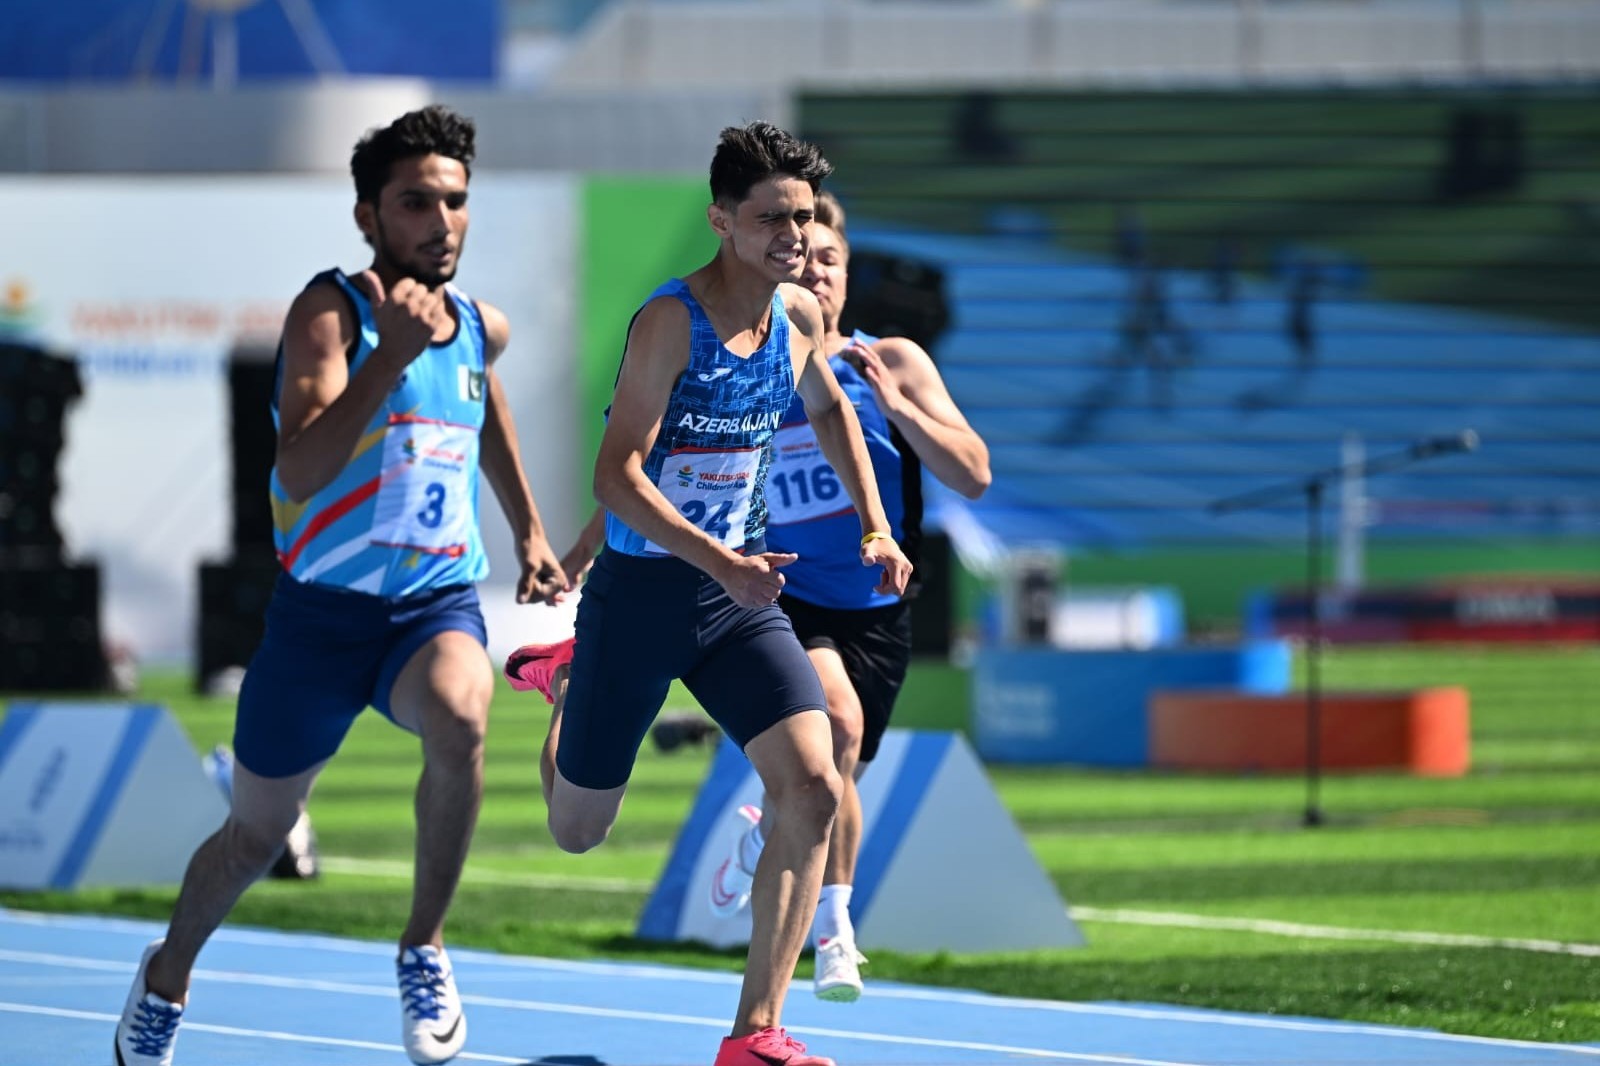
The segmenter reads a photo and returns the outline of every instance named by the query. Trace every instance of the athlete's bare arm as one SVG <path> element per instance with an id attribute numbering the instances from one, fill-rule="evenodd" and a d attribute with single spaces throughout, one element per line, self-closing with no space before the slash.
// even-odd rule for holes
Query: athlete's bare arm
<path id="1" fill-rule="evenodd" d="M 784 580 L 775 568 L 793 560 L 795 556 L 772 553 L 746 557 L 733 552 L 683 517 L 644 474 L 643 465 L 655 441 L 676 380 L 688 368 L 690 328 L 688 309 L 677 299 L 662 296 L 648 303 L 634 320 L 595 467 L 593 490 L 599 503 L 633 529 L 717 580 L 740 606 L 755 607 L 776 601 Z"/>
<path id="2" fill-rule="evenodd" d="M 969 499 L 979 498 L 991 482 L 988 448 L 954 403 L 931 357 L 920 345 L 906 338 L 884 338 L 869 346 L 854 340 L 842 355 L 854 363 L 873 388 L 880 409 L 899 430 L 920 460 L 941 482 Z"/>
<path id="3" fill-rule="evenodd" d="M 857 416 L 828 365 L 822 312 L 813 294 L 797 285 L 782 286 L 795 347 L 806 346 L 796 378 L 796 387 L 825 458 L 836 471 L 859 516 L 864 534 L 871 532 L 888 533 L 890 525 L 883 507 Z M 883 575 L 877 587 L 884 594 L 903 595 L 911 572 L 911 565 L 893 539 L 882 537 L 864 543 L 860 553 L 864 566 L 883 566 Z"/>
<path id="4" fill-rule="evenodd" d="M 494 365 L 508 345 L 510 329 L 506 316 L 494 305 L 479 303 L 486 336 L 485 417 L 480 443 L 480 466 L 506 516 L 517 545 L 520 572 L 516 598 L 521 604 L 538 600 L 550 603 L 566 587 L 566 578 L 550 546 L 522 465 L 513 416 Z"/>
<path id="5" fill-rule="evenodd" d="M 357 323 L 345 297 L 333 282 L 313 286 L 296 297 L 286 319 L 283 343 L 283 377 L 279 400 L 279 436 L 276 459 L 278 479 L 292 500 L 301 503 L 332 482 L 347 465 L 361 435 L 403 371 L 449 321 L 443 294 L 404 278 L 388 294 L 370 269 L 354 278 L 372 300 L 380 342 L 354 376 L 349 375 L 347 353 L 356 336 Z"/>
<path id="6" fill-rule="evenodd" d="M 568 551 L 561 559 L 561 565 L 567 581 L 564 592 L 572 592 L 593 563 L 595 557 L 605 541 L 605 513 L 604 508 L 596 507 Z"/>

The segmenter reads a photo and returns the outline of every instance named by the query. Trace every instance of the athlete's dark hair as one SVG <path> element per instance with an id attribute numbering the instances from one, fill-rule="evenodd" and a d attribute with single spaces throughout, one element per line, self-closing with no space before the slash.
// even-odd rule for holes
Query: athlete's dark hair
<path id="1" fill-rule="evenodd" d="M 472 120 L 440 105 L 431 105 L 422 109 L 404 114 L 385 128 L 368 130 L 356 145 L 351 160 L 351 172 L 354 179 L 358 202 L 376 203 L 384 185 L 388 182 L 393 164 L 404 159 L 435 154 L 455 159 L 462 163 L 470 179 L 470 166 L 475 154 L 475 125 Z"/>
<path id="2" fill-rule="evenodd" d="M 835 196 L 827 190 L 821 190 L 816 195 L 814 205 L 814 221 L 834 231 L 848 252 L 849 242 L 846 230 L 846 212 Z"/>
<path id="3" fill-rule="evenodd" d="M 728 127 L 722 130 L 710 168 L 710 184 L 713 201 L 725 205 L 737 205 L 747 198 L 753 186 L 780 174 L 806 181 L 815 192 L 833 168 L 815 145 L 799 140 L 777 126 L 758 120 L 742 127 Z"/>

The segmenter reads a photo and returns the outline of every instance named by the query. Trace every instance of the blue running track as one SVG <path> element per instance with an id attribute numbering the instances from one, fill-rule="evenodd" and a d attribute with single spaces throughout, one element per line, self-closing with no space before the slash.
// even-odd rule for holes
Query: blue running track
<path id="1" fill-rule="evenodd" d="M 785 1017 L 793 1034 L 845 1066 L 995 1066 L 1012 1063 L 1089 1063 L 1122 1066 L 1571 1066 L 1600 1065 L 1600 1046 L 1539 1044 L 1446 1035 L 1431 1031 L 1132 1004 L 1050 1002 L 873 982 L 866 997 L 851 1007 L 818 1002 L 797 982 Z M 469 1021 L 469 1044 L 456 1062 L 556 1066 L 709 1066 L 736 1003 L 739 979 L 727 974 L 655 966 L 526 958 L 460 949 L 451 952 Z M 255 1066 L 276 1062 L 330 1066 L 406 1066 L 399 1039 L 392 945 L 320 936 L 225 928 L 204 951 L 176 1055 L 178 1066 Z M 153 923 L 0 911 L 0 1062 L 7 1066 L 102 1066 L 110 1062 L 113 1026 L 142 946 L 161 931 Z"/>

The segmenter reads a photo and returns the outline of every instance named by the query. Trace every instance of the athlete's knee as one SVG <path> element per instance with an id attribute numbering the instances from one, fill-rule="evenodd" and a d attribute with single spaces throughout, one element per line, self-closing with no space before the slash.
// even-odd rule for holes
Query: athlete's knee
<path id="1" fill-rule="evenodd" d="M 423 741 L 429 755 L 455 765 L 481 763 L 486 735 L 489 699 L 493 682 L 469 677 L 438 688 L 423 723 Z"/>
<path id="2" fill-rule="evenodd" d="M 843 780 L 834 766 L 828 765 L 822 768 L 804 771 L 773 787 L 768 787 L 768 802 L 780 812 L 779 818 L 784 826 L 795 826 L 810 836 L 826 836 L 837 811 L 843 794 Z"/>
<path id="3" fill-rule="evenodd" d="M 229 867 L 240 872 L 258 874 L 272 864 L 284 846 L 288 834 L 300 814 L 296 810 L 256 816 L 246 821 L 233 814 L 227 818 L 217 835 L 224 858 Z"/>
<path id="4" fill-rule="evenodd" d="M 847 774 L 859 759 L 865 733 L 864 717 L 859 702 L 853 700 L 830 703 L 828 713 L 834 751 L 835 766 L 843 773 Z"/>
<path id="5" fill-rule="evenodd" d="M 845 768 L 853 764 L 859 753 L 865 729 L 864 713 L 857 693 L 847 682 L 826 686 L 827 710 L 835 756 L 835 764 L 844 772 L 848 772 Z"/>
<path id="6" fill-rule="evenodd" d="M 425 745 L 430 763 L 457 767 L 482 765 L 486 734 L 486 722 L 483 716 L 452 712 L 439 715 L 431 724 L 425 736 Z"/>
<path id="7" fill-rule="evenodd" d="M 597 847 L 607 839 L 615 820 L 615 812 L 566 809 L 552 803 L 547 820 L 549 830 L 558 847 L 571 854 L 582 854 Z"/>

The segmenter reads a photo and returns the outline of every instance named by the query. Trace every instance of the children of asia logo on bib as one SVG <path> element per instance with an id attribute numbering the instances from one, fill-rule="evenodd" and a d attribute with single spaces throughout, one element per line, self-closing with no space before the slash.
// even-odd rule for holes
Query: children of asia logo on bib
<path id="1" fill-rule="evenodd" d="M 750 474 L 746 471 L 741 470 L 728 472 L 707 471 L 700 474 L 694 487 L 702 490 L 717 491 L 737 490 L 746 488 L 750 481 Z"/>
<path id="2" fill-rule="evenodd" d="M 407 438 L 402 446 L 407 464 L 416 464 L 420 461 L 423 466 L 444 469 L 456 469 L 466 462 L 467 454 L 441 447 L 419 446 L 415 438 Z"/>
<path id="3" fill-rule="evenodd" d="M 693 485 L 695 472 L 691 465 L 684 465 L 677 471 L 677 477 L 680 484 L 686 487 L 690 487 Z"/>

